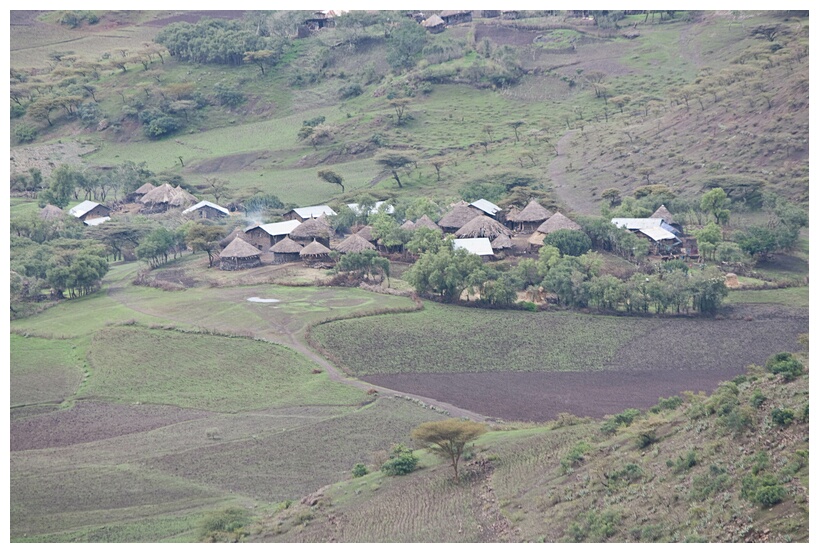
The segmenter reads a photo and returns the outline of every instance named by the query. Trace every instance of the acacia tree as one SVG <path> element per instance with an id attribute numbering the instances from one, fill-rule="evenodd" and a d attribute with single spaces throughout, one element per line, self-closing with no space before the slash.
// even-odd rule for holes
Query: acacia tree
<path id="1" fill-rule="evenodd" d="M 454 471 L 454 480 L 459 481 L 458 464 L 467 444 L 487 431 L 486 425 L 472 421 L 459 419 L 448 419 L 441 421 L 433 421 L 421 424 L 412 431 L 412 439 L 431 448 L 436 453 L 449 460 Z"/>
<path id="2" fill-rule="evenodd" d="M 342 194 L 346 191 L 343 182 L 343 177 L 339 174 L 331 170 L 319 170 L 317 174 L 318 177 L 326 182 L 333 184 L 340 185 Z"/>
<path id="3" fill-rule="evenodd" d="M 402 184 L 398 175 L 398 171 L 408 166 L 416 164 L 416 159 L 411 155 L 396 151 L 390 151 L 382 154 L 376 159 L 376 163 L 386 168 L 391 172 L 399 187 L 402 188 Z"/>
<path id="4" fill-rule="evenodd" d="M 203 251 L 207 253 L 209 262 L 209 267 L 212 267 L 213 257 L 213 253 L 219 246 L 219 242 L 224 234 L 224 228 L 217 226 L 213 226 L 197 223 L 188 228 L 185 234 L 185 240 L 188 246 L 194 252 L 199 251 Z"/>

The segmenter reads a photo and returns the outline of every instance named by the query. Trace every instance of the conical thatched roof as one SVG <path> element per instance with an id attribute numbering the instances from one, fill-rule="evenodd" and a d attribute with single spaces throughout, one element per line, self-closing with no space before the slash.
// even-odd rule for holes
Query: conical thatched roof
<path id="1" fill-rule="evenodd" d="M 180 186 L 179 186 L 174 189 L 175 194 L 173 198 L 170 203 L 171 206 L 178 207 L 183 207 L 192 205 L 197 203 L 198 199 L 194 196 L 185 190 Z"/>
<path id="2" fill-rule="evenodd" d="M 258 256 L 262 253 L 258 249 L 241 238 L 237 236 L 220 254 L 220 258 L 246 258 Z"/>
<path id="3" fill-rule="evenodd" d="M 512 241 L 510 237 L 504 234 L 501 234 L 494 239 L 491 243 L 493 250 L 508 249 L 513 247 Z"/>
<path id="4" fill-rule="evenodd" d="M 521 211 L 516 206 L 512 206 L 507 209 L 506 220 L 514 222 L 516 215 Z"/>
<path id="5" fill-rule="evenodd" d="M 330 234 L 330 229 L 328 225 L 320 219 L 308 219 L 303 222 L 292 231 L 290 233 L 290 237 L 297 240 L 304 240 L 314 238 L 329 238 Z"/>
<path id="6" fill-rule="evenodd" d="M 281 240 L 268 249 L 273 253 L 299 253 L 303 250 L 303 246 L 288 237 Z"/>
<path id="7" fill-rule="evenodd" d="M 557 212 L 537 228 L 537 232 L 544 234 L 548 234 L 555 231 L 564 229 L 577 230 L 581 230 L 580 225 L 558 212 Z"/>
<path id="8" fill-rule="evenodd" d="M 39 213 L 39 217 L 43 219 L 48 220 L 59 218 L 64 214 L 63 210 L 58 207 L 51 204 L 47 204 Z"/>
<path id="9" fill-rule="evenodd" d="M 236 237 L 239 237 L 246 241 L 247 237 L 243 230 L 239 227 L 236 227 L 229 235 L 224 238 L 219 242 L 220 246 L 224 248 L 228 246 Z"/>
<path id="10" fill-rule="evenodd" d="M 481 215 L 472 219 L 462 227 L 455 233 L 458 238 L 473 238 L 486 237 L 491 240 L 502 234 L 509 236 L 511 233 L 504 225 L 493 219 L 485 215 Z"/>
<path id="11" fill-rule="evenodd" d="M 435 230 L 442 231 L 441 227 L 436 224 L 431 218 L 426 215 L 423 215 L 414 223 L 415 229 L 424 228 L 429 228 Z"/>
<path id="12" fill-rule="evenodd" d="M 514 214 L 507 215 L 507 220 L 523 223 L 531 223 L 544 221 L 551 217 L 552 213 L 542 206 L 535 200 L 531 200 L 524 209 Z"/>
<path id="13" fill-rule="evenodd" d="M 478 209 L 468 205 L 464 202 L 459 202 L 446 214 L 439 220 L 438 225 L 442 228 L 450 228 L 459 229 L 473 219 L 483 214 L 483 212 Z"/>
<path id="14" fill-rule="evenodd" d="M 362 251 L 370 249 L 374 250 L 375 246 L 364 238 L 357 234 L 353 234 L 337 245 L 334 249 L 342 253 L 358 253 Z"/>
<path id="15" fill-rule="evenodd" d="M 156 188 L 152 183 L 147 182 L 141 186 L 134 191 L 133 194 L 138 195 L 144 195 L 150 192 Z"/>
<path id="16" fill-rule="evenodd" d="M 299 254 L 302 257 L 316 256 L 316 257 L 330 254 L 331 250 L 315 240 L 303 248 Z"/>
<path id="17" fill-rule="evenodd" d="M 360 229 L 356 234 L 360 236 L 369 242 L 373 242 L 374 240 L 372 233 L 372 227 L 368 225 Z"/>
<path id="18" fill-rule="evenodd" d="M 416 228 L 415 223 L 409 220 L 406 220 L 399 228 L 406 230 L 413 230 Z"/>
<path id="19" fill-rule="evenodd" d="M 529 244 L 535 246 L 543 246 L 543 242 L 546 236 L 547 235 L 540 232 L 536 231 L 529 237 L 528 242 Z"/>
<path id="20" fill-rule="evenodd" d="M 434 27 L 439 25 L 443 25 L 445 22 L 439 15 L 433 15 L 428 18 L 422 22 L 422 26 L 427 27 Z"/>
<path id="21" fill-rule="evenodd" d="M 669 211 L 663 204 L 648 218 L 659 218 L 664 220 L 665 222 L 670 224 L 674 222 L 672 214 Z"/>

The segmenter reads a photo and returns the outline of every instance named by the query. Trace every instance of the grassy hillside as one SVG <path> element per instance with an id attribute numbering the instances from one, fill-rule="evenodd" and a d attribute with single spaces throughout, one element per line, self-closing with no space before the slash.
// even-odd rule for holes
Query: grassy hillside
<path id="1" fill-rule="evenodd" d="M 560 16 L 511 21 L 481 18 L 426 38 L 426 48 L 412 69 L 393 74 L 386 62 L 389 42 L 378 28 L 366 28 L 354 44 L 343 27 L 294 41 L 280 63 L 262 76 L 257 67 L 195 64 L 153 56 L 146 69 L 139 63 L 140 44 L 176 17 L 158 12 L 127 16 L 103 13 L 99 24 L 68 29 L 48 13 L 14 26 L 13 68 L 30 73 L 67 40 L 74 53 L 55 65 L 71 75 L 71 65 L 124 51 L 125 70 L 102 66 L 97 78 L 73 76 L 92 85 L 101 116 L 110 125 L 100 132 L 55 109 L 52 126 L 27 114 L 12 123 L 12 134 L 20 124 L 38 129 L 37 145 L 69 140 L 95 148 L 78 163 L 105 167 L 127 160 L 146 163 L 152 171 L 177 173 L 196 186 L 209 176 L 227 179 L 237 199 L 257 191 L 276 193 L 286 202 L 306 204 L 339 198 L 338 189 L 315 178 L 316 168 L 330 168 L 345 176 L 349 198 L 365 188 L 380 196 L 430 196 L 441 200 L 456 197 L 461 187 L 477 181 L 502 182 L 511 175 L 530 180 L 530 193 L 579 212 L 597 212 L 599 192 L 612 186 L 627 194 L 643 184 L 663 183 L 682 195 L 697 195 L 712 177 L 761 178 L 771 190 L 801 201 L 807 200 L 807 19 L 788 13 L 715 12 L 678 12 L 673 19 L 632 17 L 619 22 L 620 30 L 596 28 L 587 21 Z M 204 102 L 186 114 L 184 128 L 170 137 L 152 141 L 143 135 L 136 113 L 159 102 L 175 85 L 192 84 L 187 94 Z M 373 161 L 387 147 L 412 151 L 421 160 L 399 189 Z M 332 137 L 315 146 L 296 137 L 303 121 L 323 115 Z M 53 167 L 29 148 L 13 148 L 16 171 L 38 164 L 47 172 Z M 217 82 L 238 87 L 247 99 L 234 107 L 220 105 L 214 93 Z M 492 86 L 493 71 L 508 61 L 521 75 L 516 85 Z M 408 98 L 405 121 L 399 126 L 389 98 Z M 29 88 L 54 78 L 40 69 L 19 86 Z M 429 159 L 442 154 L 448 157 L 439 181 Z M 102 28 L 116 32 L 117 48 L 107 48 Z M 771 41 L 754 30 L 773 25 L 779 30 Z M 344 88 L 360 85 L 361 95 L 343 98 Z M 192 13 L 180 18 L 193 21 L 202 14 Z"/>
<path id="2" fill-rule="evenodd" d="M 626 412 L 605 421 L 564 417 L 546 426 L 497 428 L 477 440 L 462 483 L 453 484 L 450 468 L 432 456 L 424 455 L 421 471 L 400 477 L 389 477 L 379 473 L 340 482 L 310 496 L 312 501 L 293 506 L 247 527 L 249 541 L 416 541 L 669 542 L 798 542 L 808 538 L 808 376 L 789 383 L 756 369 L 721 386 L 712 396 L 689 394 L 663 400 L 647 412 Z M 794 421 L 784 426 L 777 423 L 776 411 L 792 410 Z"/>

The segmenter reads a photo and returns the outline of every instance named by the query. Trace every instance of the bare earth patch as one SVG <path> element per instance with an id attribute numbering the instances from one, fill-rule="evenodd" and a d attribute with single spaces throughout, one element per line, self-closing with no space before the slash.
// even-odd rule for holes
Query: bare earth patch
<path id="1" fill-rule="evenodd" d="M 10 429 L 10 451 L 63 447 L 79 443 L 87 443 L 129 434 L 146 431 L 180 422 L 210 416 L 209 412 L 189 409 L 181 409 L 173 406 L 112 404 L 83 400 L 70 409 L 50 412 L 40 415 L 12 421 Z"/>
<path id="2" fill-rule="evenodd" d="M 11 150 L 10 159 L 10 174 L 27 172 L 30 168 L 40 169 L 44 178 L 48 178 L 55 168 L 62 164 L 77 165 L 82 164 L 81 156 L 93 151 L 96 147 L 89 145 L 85 145 L 72 141 L 62 143 L 20 147 Z"/>

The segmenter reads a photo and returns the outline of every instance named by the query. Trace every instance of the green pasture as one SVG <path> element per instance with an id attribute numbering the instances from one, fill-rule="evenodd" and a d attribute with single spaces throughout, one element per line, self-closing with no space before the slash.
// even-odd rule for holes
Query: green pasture
<path id="1" fill-rule="evenodd" d="M 778 289 L 752 290 L 734 290 L 730 291 L 725 301 L 726 304 L 750 304 L 767 303 L 807 309 L 809 306 L 809 287 L 805 286 L 803 287 L 794 287 Z"/>
<path id="2" fill-rule="evenodd" d="M 88 398 L 108 398 L 119 401 L 176 405 L 180 407 L 225 412 L 245 411 L 263 408 L 296 405 L 352 404 L 363 400 L 365 396 L 358 389 L 330 381 L 326 373 L 316 374 L 310 373 L 316 366 L 291 350 L 281 346 L 244 338 L 232 338 L 128 327 L 112 327 L 94 335 L 89 354 L 91 376 L 81 395 Z"/>
<path id="3" fill-rule="evenodd" d="M 10 405 L 15 406 L 49 402 L 58 403 L 71 396 L 76 392 L 83 378 L 83 356 L 85 351 L 83 347 L 77 348 L 77 340 L 52 340 L 30 337 L 24 337 L 13 334 L 10 337 Z"/>
<path id="4" fill-rule="evenodd" d="M 600 370 L 628 340 L 649 330 L 650 322 L 644 319 L 630 319 L 625 325 L 622 318 L 602 316 L 587 316 L 575 313 L 531 313 L 518 311 L 486 310 L 447 306 L 426 301 L 424 311 L 340 321 L 320 325 L 313 330 L 313 336 L 342 360 L 345 365 L 358 375 L 419 372 L 563 371 Z"/>

